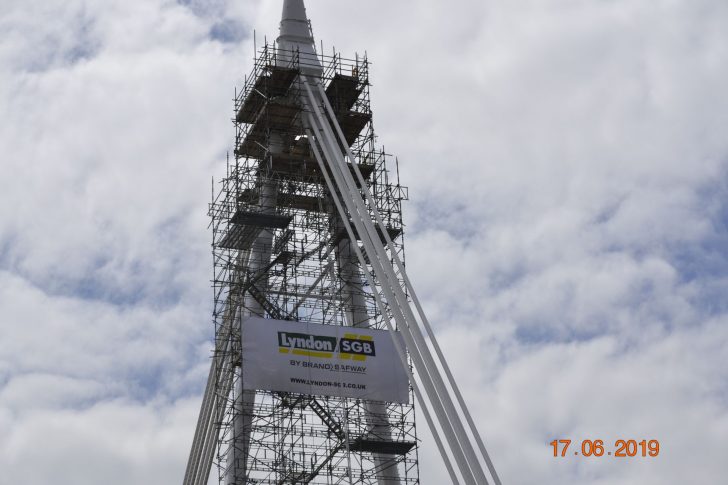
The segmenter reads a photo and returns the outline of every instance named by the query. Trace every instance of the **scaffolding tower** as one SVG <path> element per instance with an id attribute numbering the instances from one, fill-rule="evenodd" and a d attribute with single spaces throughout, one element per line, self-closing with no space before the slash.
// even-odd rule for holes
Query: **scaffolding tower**
<path id="1" fill-rule="evenodd" d="M 419 483 L 414 405 L 264 391 L 257 391 L 245 406 L 235 405 L 241 390 L 239 327 L 233 324 L 239 314 L 264 315 L 270 318 L 333 325 L 361 325 L 384 330 L 386 326 L 358 265 L 352 261 L 351 242 L 342 227 L 320 169 L 312 155 L 303 122 L 299 74 L 315 62 L 323 66 L 321 80 L 358 165 L 377 204 L 377 208 L 386 218 L 388 231 L 400 258 L 404 258 L 402 202 L 407 199 L 407 188 L 399 184 L 398 170 L 390 171 L 394 160 L 376 145 L 369 94 L 369 62 L 366 55 L 348 59 L 335 52 L 313 58 L 298 51 L 281 53 L 278 45 L 267 43 L 257 51 L 252 71 L 235 97 L 235 159 L 228 161 L 226 174 L 209 208 L 213 238 L 215 353 L 217 419 L 215 423 L 218 438 L 215 459 L 220 483 L 282 484 L 287 483 L 336 484 Z M 237 422 L 245 418 L 249 443 L 243 443 Z M 245 482 L 237 482 L 235 468 L 244 469 Z"/>

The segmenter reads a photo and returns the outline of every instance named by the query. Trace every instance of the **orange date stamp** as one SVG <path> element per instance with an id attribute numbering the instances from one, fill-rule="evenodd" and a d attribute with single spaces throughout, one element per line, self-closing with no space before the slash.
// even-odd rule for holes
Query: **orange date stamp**
<path id="1" fill-rule="evenodd" d="M 575 446 L 571 447 L 573 441 L 569 439 L 556 439 L 549 443 L 553 450 L 553 457 L 579 456 L 594 457 L 610 456 L 619 458 L 624 457 L 657 457 L 660 452 L 660 444 L 658 440 L 653 439 L 649 440 L 619 439 L 614 442 L 614 446 L 610 449 L 605 445 L 603 440 L 598 439 L 592 440 L 583 440 L 579 443 L 574 443 Z"/>

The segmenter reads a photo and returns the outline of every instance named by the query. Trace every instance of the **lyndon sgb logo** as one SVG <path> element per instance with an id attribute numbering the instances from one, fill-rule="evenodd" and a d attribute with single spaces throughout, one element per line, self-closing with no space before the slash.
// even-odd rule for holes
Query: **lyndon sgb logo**
<path id="1" fill-rule="evenodd" d="M 278 332 L 278 338 L 279 352 L 321 358 L 333 358 L 336 353 L 340 359 L 349 359 L 357 361 L 365 361 L 367 357 L 372 357 L 376 355 L 373 337 L 366 335 L 360 335 L 348 333 L 341 338 L 300 333 Z"/>

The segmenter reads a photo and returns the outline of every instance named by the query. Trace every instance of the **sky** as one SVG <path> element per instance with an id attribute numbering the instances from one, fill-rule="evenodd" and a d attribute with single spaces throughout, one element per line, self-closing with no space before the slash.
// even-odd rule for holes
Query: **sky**
<path id="1" fill-rule="evenodd" d="M 722 482 L 728 474 L 728 214 L 728 3 L 722 0 L 522 0 L 400 1 L 308 0 L 307 5 L 316 38 L 347 55 L 366 51 L 370 59 L 374 124 L 380 143 L 399 158 L 402 183 L 409 186 L 410 200 L 404 208 L 408 270 L 504 484 L 651 485 Z M 232 97 L 252 66 L 253 36 L 275 38 L 282 4 L 279 0 L 3 0 L 0 4 L 0 450 L 0 485 L 181 484 L 209 364 L 211 345 L 211 259 L 207 213 L 212 177 L 220 177 L 233 142 Z M 602 440 L 611 448 L 617 439 L 657 439 L 662 446 L 658 458 L 553 457 L 552 439 Z M 420 470 L 423 485 L 447 484 L 446 473 L 421 422 Z"/>

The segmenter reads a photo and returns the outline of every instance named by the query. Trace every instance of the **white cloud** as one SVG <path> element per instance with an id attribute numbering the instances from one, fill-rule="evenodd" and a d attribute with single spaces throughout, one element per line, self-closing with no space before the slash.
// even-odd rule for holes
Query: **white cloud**
<path id="1" fill-rule="evenodd" d="M 3 476 L 0 483 L 49 483 L 53 482 L 83 485 L 103 482 L 112 483 L 179 483 L 184 473 L 184 458 L 188 450 L 188 426 L 197 410 L 198 404 L 195 398 L 174 403 L 156 402 L 140 404 L 123 401 L 109 401 L 81 410 L 62 410 L 29 412 L 17 418 L 0 443 L 2 454 Z"/>
<path id="2" fill-rule="evenodd" d="M 728 75 L 728 4 L 715 0 L 690 1 L 416 2 L 318 0 L 307 5 L 316 37 L 346 53 L 367 50 L 372 60 L 373 104 L 379 140 L 400 158 L 400 171 L 413 199 L 406 207 L 408 267 L 505 483 L 614 484 L 717 483 L 728 471 L 720 453 L 728 447 L 727 314 L 727 275 L 728 99 L 722 87 Z M 206 216 L 210 176 L 222 174 L 225 152 L 232 146 L 232 95 L 250 65 L 253 35 L 275 37 L 281 2 L 109 1 L 99 2 L 9 1 L 0 6 L 0 108 L 5 118 L 0 127 L 0 439 L 0 483 L 180 483 L 209 359 L 209 239 Z M 663 449 L 659 459 L 552 458 L 548 442 L 556 438 L 617 440 L 659 438 Z M 422 483 L 444 483 L 446 477 L 430 439 L 420 451 Z"/>

